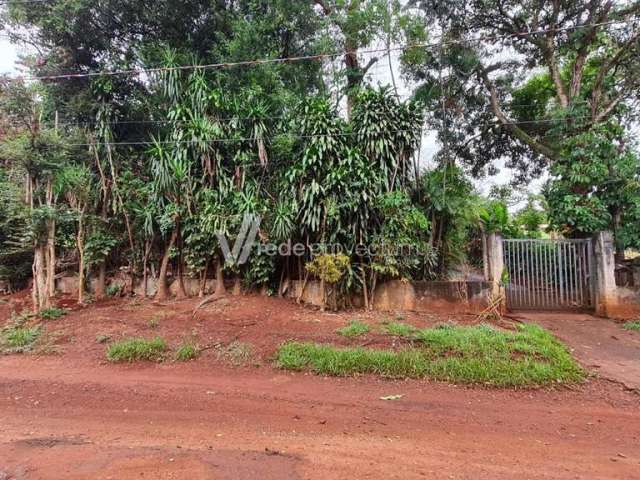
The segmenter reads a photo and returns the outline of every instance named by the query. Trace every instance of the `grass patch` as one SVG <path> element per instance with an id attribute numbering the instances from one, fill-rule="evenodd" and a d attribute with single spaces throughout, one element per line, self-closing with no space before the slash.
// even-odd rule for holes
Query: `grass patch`
<path id="1" fill-rule="evenodd" d="M 368 325 L 358 320 L 352 320 L 347 326 L 337 329 L 336 332 L 341 335 L 347 337 L 357 337 L 368 333 L 370 329 Z"/>
<path id="2" fill-rule="evenodd" d="M 277 355 L 277 363 L 282 368 L 296 370 L 309 369 L 317 373 L 339 376 L 358 374 L 374 374 L 395 378 L 426 378 L 464 384 L 484 384 L 496 386 L 532 386 L 556 383 L 574 383 L 583 379 L 584 374 L 565 347 L 547 331 L 535 325 L 519 325 L 517 332 L 503 332 L 484 325 L 471 327 L 445 326 L 433 329 L 419 330 L 415 333 L 416 347 L 399 351 L 358 348 L 337 348 L 330 345 L 290 342 L 281 346 Z"/>
<path id="3" fill-rule="evenodd" d="M 394 336 L 412 338 L 416 334 L 417 330 L 414 326 L 405 323 L 394 322 L 383 325 L 387 333 Z"/>
<path id="4" fill-rule="evenodd" d="M 162 361 L 167 348 L 166 342 L 161 337 L 157 337 L 151 340 L 139 338 L 128 339 L 111 344 L 107 350 L 107 359 L 112 362 L 130 362 L 146 360 L 149 361 Z"/>
<path id="5" fill-rule="evenodd" d="M 629 321 L 624 323 L 623 328 L 627 330 L 636 331 L 640 332 L 640 321 Z"/>
<path id="6" fill-rule="evenodd" d="M 41 319 L 48 320 L 55 320 L 63 316 L 67 313 L 63 308 L 52 307 L 47 309 L 40 311 L 39 315 Z"/>
<path id="7" fill-rule="evenodd" d="M 41 331 L 40 326 L 30 327 L 26 327 L 18 325 L 13 325 L 2 330 L 1 340 L 5 351 L 8 353 L 21 353 L 31 350 L 36 341 L 40 337 Z"/>
<path id="8" fill-rule="evenodd" d="M 198 357 L 199 353 L 199 349 L 197 346 L 190 343 L 184 343 L 179 346 L 175 353 L 175 360 L 184 362 L 185 361 L 189 361 L 194 359 Z"/>

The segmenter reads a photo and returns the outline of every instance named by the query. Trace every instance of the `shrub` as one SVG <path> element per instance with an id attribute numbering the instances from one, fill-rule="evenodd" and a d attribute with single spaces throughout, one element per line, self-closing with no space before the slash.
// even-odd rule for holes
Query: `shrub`
<path id="1" fill-rule="evenodd" d="M 368 333 L 370 329 L 368 325 L 357 320 L 352 320 L 347 326 L 337 329 L 336 332 L 341 335 L 347 337 L 357 337 Z"/>
<path id="2" fill-rule="evenodd" d="M 151 340 L 139 338 L 134 338 L 116 342 L 109 346 L 107 353 L 108 360 L 112 362 L 129 362 L 145 360 L 150 361 L 160 361 L 164 359 L 164 354 L 167 349 L 166 342 L 161 337 L 157 337 Z"/>

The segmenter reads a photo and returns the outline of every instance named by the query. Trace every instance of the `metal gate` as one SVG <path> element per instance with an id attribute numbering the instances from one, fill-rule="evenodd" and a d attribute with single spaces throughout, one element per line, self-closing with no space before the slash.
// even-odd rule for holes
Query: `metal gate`
<path id="1" fill-rule="evenodd" d="M 591 239 L 572 240 L 505 239 L 503 243 L 504 262 L 508 277 L 506 281 L 506 297 L 507 307 L 512 309 L 591 309 L 594 305 L 593 258 Z"/>

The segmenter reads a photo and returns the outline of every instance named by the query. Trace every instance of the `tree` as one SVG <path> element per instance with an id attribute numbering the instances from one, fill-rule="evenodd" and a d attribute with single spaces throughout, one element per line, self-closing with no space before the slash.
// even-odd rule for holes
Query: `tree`
<path id="1" fill-rule="evenodd" d="M 427 0 L 418 2 L 431 16 L 433 26 L 443 31 L 443 44 L 420 57 L 417 65 L 406 62 L 414 77 L 424 82 L 415 95 L 430 102 L 431 117 L 436 121 L 445 154 L 469 164 L 476 175 L 494 172 L 492 162 L 506 158 L 506 165 L 520 170 L 520 182 L 548 168 L 556 176 L 564 177 L 563 190 L 584 190 L 584 185 L 569 186 L 568 172 L 577 172 L 588 164 L 592 170 L 609 171 L 608 178 L 623 176 L 629 169 L 600 155 L 602 165 L 598 166 L 588 157 L 590 149 L 580 149 L 581 158 L 568 146 L 584 144 L 585 137 L 594 138 L 608 125 L 615 125 L 616 139 L 609 136 L 609 141 L 619 145 L 625 141 L 625 129 L 633 120 L 640 83 L 640 30 L 636 27 L 640 12 L 640 2 L 617 2 L 602 0 L 570 2 L 544 1 L 481 0 L 470 2 L 435 2 Z M 563 212 L 567 217 L 554 216 L 556 225 L 571 226 L 576 220 L 569 210 L 587 212 L 595 200 L 588 196 L 569 208 L 570 198 Z M 584 218 L 583 227 L 621 229 L 612 222 L 591 221 Z M 567 235 L 585 235 L 586 230 L 562 228 Z M 557 190 L 549 205 L 560 214 Z M 609 204 L 604 210 L 625 208 L 623 201 L 616 206 Z"/>

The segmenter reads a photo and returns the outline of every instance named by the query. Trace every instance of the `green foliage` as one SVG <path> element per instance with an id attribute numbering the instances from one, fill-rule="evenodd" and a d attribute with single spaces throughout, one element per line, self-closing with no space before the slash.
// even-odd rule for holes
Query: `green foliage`
<path id="1" fill-rule="evenodd" d="M 199 348 L 195 345 L 191 343 L 182 343 L 177 349 L 175 353 L 175 360 L 177 361 L 184 362 L 196 359 L 200 353 Z"/>
<path id="2" fill-rule="evenodd" d="M 85 253 L 87 256 L 87 265 L 91 266 L 98 265 L 106 261 L 113 250 L 118 244 L 118 239 L 111 234 L 101 229 L 97 230 L 94 230 L 87 238 L 85 246 Z"/>
<path id="3" fill-rule="evenodd" d="M 8 353 L 21 353 L 29 351 L 33 346 L 42 333 L 41 326 L 28 327 L 17 324 L 4 328 L 1 332 L 0 339 L 3 346 L 3 350 Z"/>
<path id="4" fill-rule="evenodd" d="M 341 335 L 347 337 L 356 337 L 361 336 L 369 332 L 369 326 L 361 321 L 355 320 L 351 320 L 347 326 L 337 329 L 336 332 Z"/>
<path id="5" fill-rule="evenodd" d="M 385 330 L 391 335 L 399 337 L 409 338 L 413 338 L 417 330 L 416 328 L 409 324 L 396 322 L 391 322 L 384 325 Z"/>
<path id="6" fill-rule="evenodd" d="M 330 284 L 334 284 L 339 281 L 351 263 L 349 257 L 343 254 L 320 254 L 305 265 L 306 270 L 320 279 Z"/>
<path id="7" fill-rule="evenodd" d="M 139 338 L 132 338 L 112 343 L 107 350 L 107 359 L 112 362 L 156 361 L 163 361 L 167 347 L 166 343 L 161 337 L 157 337 L 151 340 Z"/>
<path id="8" fill-rule="evenodd" d="M 623 326 L 626 330 L 636 331 L 640 332 L 640 321 L 628 321 L 630 322 L 625 322 Z"/>
<path id="9" fill-rule="evenodd" d="M 572 358 L 567 349 L 542 328 L 532 325 L 523 325 L 515 332 L 504 332 L 483 325 L 475 327 L 444 327 L 419 331 L 416 335 L 418 347 L 399 351 L 356 348 L 338 348 L 328 345 L 291 342 L 283 344 L 278 351 L 277 362 L 281 368 L 296 370 L 309 369 L 316 373 L 341 376 L 359 374 L 373 374 L 395 378 L 426 378 L 464 384 L 481 384 L 499 387 L 520 387 L 580 382 L 584 377 L 584 373 Z"/>
<path id="10" fill-rule="evenodd" d="M 64 309 L 55 307 L 51 307 L 40 311 L 39 314 L 40 317 L 45 320 L 55 320 L 63 316 L 67 313 Z"/>
<path id="11" fill-rule="evenodd" d="M 438 256 L 437 263 L 439 273 L 445 273 L 450 266 L 455 266 L 466 261 L 469 248 L 470 237 L 477 237 L 476 229 L 480 223 L 481 203 L 478 198 L 469 179 L 460 168 L 452 164 L 448 163 L 424 173 L 420 179 L 419 189 L 416 193 L 415 198 L 417 205 L 421 207 L 425 215 L 430 220 L 430 244 Z"/>
<path id="12" fill-rule="evenodd" d="M 113 283 L 106 287 L 106 291 L 105 292 L 107 296 L 112 297 L 120 296 L 122 292 L 123 288 L 121 284 Z"/>
<path id="13" fill-rule="evenodd" d="M 551 168 L 552 179 L 545 188 L 545 195 L 549 204 L 549 215 L 552 226 L 568 236 L 584 236 L 600 230 L 612 229 L 615 233 L 620 229 L 622 213 L 629 208 L 633 219 L 634 209 L 640 200 L 640 162 L 636 153 L 629 150 L 620 139 L 622 134 L 621 127 L 613 122 L 578 134 L 569 136 L 561 142 L 561 157 Z M 638 244 L 632 233 L 626 240 L 631 245 Z"/>

